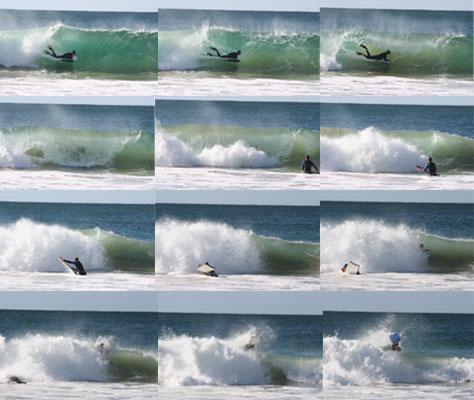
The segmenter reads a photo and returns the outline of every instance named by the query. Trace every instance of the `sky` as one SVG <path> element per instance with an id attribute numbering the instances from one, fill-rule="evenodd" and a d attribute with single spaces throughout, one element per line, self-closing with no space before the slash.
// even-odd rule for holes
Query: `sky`
<path id="1" fill-rule="evenodd" d="M 253 0 L 200 0 L 199 2 L 191 0 L 117 0 L 111 1 L 83 0 L 76 0 L 72 2 L 66 2 L 62 0 L 44 0 L 40 2 L 36 0 L 2 0 L 2 8 L 43 9 L 65 9 L 127 11 L 154 11 L 158 8 L 218 9 L 251 10 L 269 10 L 308 11 L 318 11 L 320 7 L 376 8 L 409 9 L 467 10 L 472 10 L 472 0 L 396 0 L 325 0 L 268 0 L 257 2 Z"/>
<path id="2" fill-rule="evenodd" d="M 321 292 L 317 291 L 311 292 L 272 291 L 264 292 L 159 292 L 78 292 L 12 292 L 0 292 L 0 309 L 92 311 L 167 312 L 253 314 L 283 314 L 320 315 L 323 310 L 328 311 L 393 312 L 436 313 L 474 313 L 474 292 L 408 292 L 404 291 L 394 292 Z"/>

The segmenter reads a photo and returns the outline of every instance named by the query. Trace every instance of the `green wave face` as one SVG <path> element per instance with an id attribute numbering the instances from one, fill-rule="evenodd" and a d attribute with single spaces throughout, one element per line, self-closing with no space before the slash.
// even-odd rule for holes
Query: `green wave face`
<path id="1" fill-rule="evenodd" d="M 326 32 L 322 33 L 324 46 L 322 50 L 322 57 L 333 58 L 340 67 L 335 68 L 343 71 L 372 70 L 382 72 L 400 74 L 452 74 L 473 75 L 473 37 L 446 33 L 436 35 L 432 34 L 412 33 L 394 33 L 370 32 L 359 30 L 338 32 Z M 390 63 L 374 62 L 356 54 L 356 51 L 366 53 L 359 45 L 364 44 L 368 47 L 371 54 L 376 54 L 389 50 L 393 53 L 389 56 Z"/>
<path id="2" fill-rule="evenodd" d="M 313 131 L 302 129 L 276 128 L 247 128 L 235 126 L 213 126 L 191 125 L 180 125 L 182 126 L 169 127 L 163 128 L 165 133 L 177 137 L 179 140 L 192 148 L 194 152 L 198 153 L 207 148 L 208 149 L 216 145 L 220 145 L 226 147 L 230 146 L 239 141 L 243 142 L 248 146 L 264 152 L 269 157 L 275 157 L 278 161 L 280 167 L 292 171 L 298 171 L 300 167 L 301 162 L 308 153 L 318 166 L 319 164 L 320 152 L 319 149 L 319 133 Z"/>
<path id="3" fill-rule="evenodd" d="M 154 273 L 154 243 L 147 242 L 122 236 L 101 230 L 97 228 L 86 232 L 90 235 L 96 237 L 101 246 L 104 248 L 111 266 L 114 271 L 149 274 Z"/>
<path id="4" fill-rule="evenodd" d="M 152 383 L 157 382 L 158 366 L 156 358 L 137 351 L 121 350 L 123 351 L 116 351 L 107 356 L 107 361 L 108 373 L 111 379 L 111 380 L 120 382 L 127 381 L 134 381 Z"/>
<path id="5" fill-rule="evenodd" d="M 67 130 L 51 128 L 20 128 L 0 131 L 0 168 L 39 169 L 60 169 L 64 168 L 77 169 L 111 170 L 121 172 L 148 174 L 152 174 L 154 166 L 154 142 L 153 135 L 142 132 L 114 132 Z"/>
<path id="6" fill-rule="evenodd" d="M 474 173 L 474 139 L 444 132 L 424 131 L 389 131 L 382 134 L 389 138 L 400 139 L 408 144 L 415 146 L 422 156 L 423 155 L 427 157 L 432 156 L 442 174 L 470 173 Z M 339 138 L 347 135 L 358 134 L 356 130 L 337 128 L 321 128 L 322 137 L 327 138 Z"/>
<path id="7" fill-rule="evenodd" d="M 7 67 L 32 68 L 42 68 L 59 72 L 66 71 L 103 73 L 116 74 L 128 74 L 139 75 L 156 72 L 158 55 L 157 42 L 158 32 L 119 30 L 88 30 L 58 25 L 46 28 L 40 28 L 21 31 L 7 31 L 0 32 L 0 44 L 10 51 L 0 55 L 0 65 Z M 58 55 L 75 50 L 77 54 L 77 60 L 71 63 L 58 60 L 44 54 L 47 45 L 52 46 Z"/>
<path id="8" fill-rule="evenodd" d="M 474 272 L 474 240 L 451 239 L 427 234 L 421 236 L 421 240 L 425 247 L 430 250 L 430 255 L 428 261 L 430 266 L 442 272 Z"/>
<path id="9" fill-rule="evenodd" d="M 292 242 L 274 238 L 270 238 L 254 235 L 253 239 L 264 261 L 268 273 L 280 275 L 306 275 L 319 274 L 320 258 L 319 244 L 302 242 Z"/>
<path id="10" fill-rule="evenodd" d="M 160 58 L 159 62 L 160 70 L 191 70 L 195 69 L 240 71 L 250 73 L 277 74 L 319 74 L 319 36 L 314 34 L 256 33 L 243 32 L 216 28 L 209 29 L 195 32 L 187 31 L 168 31 L 160 32 L 159 37 Z M 229 63 L 206 55 L 210 47 L 216 47 L 223 54 L 239 50 L 242 52 L 239 63 Z"/>

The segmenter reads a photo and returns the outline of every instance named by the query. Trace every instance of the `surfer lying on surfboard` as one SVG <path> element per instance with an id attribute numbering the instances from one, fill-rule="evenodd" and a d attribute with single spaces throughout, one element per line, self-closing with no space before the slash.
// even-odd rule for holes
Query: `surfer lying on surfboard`
<path id="1" fill-rule="evenodd" d="M 76 52 L 74 49 L 72 52 L 68 52 L 61 55 L 57 55 L 55 51 L 52 47 L 48 45 L 46 50 L 43 52 L 48 55 L 54 58 L 63 60 L 64 61 L 74 61 L 76 57 Z"/>
<path id="2" fill-rule="evenodd" d="M 360 47 L 362 47 L 366 52 L 365 54 L 360 52 L 356 52 L 356 54 L 364 57 L 367 59 L 374 60 L 376 60 L 391 61 L 387 59 L 387 56 L 391 54 L 391 51 L 389 50 L 386 51 L 375 55 L 371 55 L 368 49 L 365 45 L 361 44 Z"/>
<path id="3" fill-rule="evenodd" d="M 87 273 L 83 265 L 78 258 L 77 256 L 74 261 L 67 260 L 62 257 L 60 257 L 60 260 L 65 263 L 69 265 L 70 265 L 70 267 L 76 271 L 78 275 L 87 275 Z"/>
<path id="4" fill-rule="evenodd" d="M 238 60 L 240 55 L 241 55 L 241 51 L 239 50 L 235 52 L 231 52 L 225 55 L 222 55 L 217 48 L 213 47 L 210 47 L 210 51 L 211 50 L 215 52 L 215 54 L 208 52 L 207 55 L 213 57 L 217 57 L 225 59 Z"/>

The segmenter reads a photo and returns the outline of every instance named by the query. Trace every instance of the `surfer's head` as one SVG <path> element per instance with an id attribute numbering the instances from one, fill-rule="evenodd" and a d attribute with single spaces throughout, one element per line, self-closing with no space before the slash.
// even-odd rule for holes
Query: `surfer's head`
<path id="1" fill-rule="evenodd" d="M 72 53 L 74 56 L 76 54 L 76 50 L 73 50 Z"/>
<path id="2" fill-rule="evenodd" d="M 391 51 L 389 50 L 386 51 L 387 54 L 391 54 Z"/>
<path id="3" fill-rule="evenodd" d="M 306 155 L 306 160 L 310 160 L 310 155 Z"/>
<path id="4" fill-rule="evenodd" d="M 429 159 L 429 162 L 432 162 L 432 157 L 429 157 L 428 161 Z"/>
<path id="5" fill-rule="evenodd" d="M 239 50 L 235 53 L 237 53 L 237 55 L 241 55 L 241 51 Z"/>
<path id="6" fill-rule="evenodd" d="M 75 261 L 79 261 L 79 258 L 77 257 L 75 257 Z"/>

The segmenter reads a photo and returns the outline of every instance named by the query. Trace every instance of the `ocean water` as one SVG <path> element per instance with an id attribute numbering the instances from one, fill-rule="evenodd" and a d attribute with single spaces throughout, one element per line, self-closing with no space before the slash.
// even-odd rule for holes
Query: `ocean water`
<path id="1" fill-rule="evenodd" d="M 149 313 L 20 311 L 0 311 L 0 388 L 4 399 L 38 399 L 38 397 L 52 399 L 77 398 L 80 392 L 81 399 L 119 399 L 132 398 L 144 399 L 157 392 L 157 314 Z M 25 385 L 15 385 L 7 382 L 13 375 L 28 383 Z M 99 350 L 102 343 L 103 350 Z"/>
<path id="2" fill-rule="evenodd" d="M 474 123 L 474 108 L 470 106 L 441 106 L 362 104 L 336 104 L 324 103 L 320 105 L 321 111 L 321 145 L 322 150 L 321 169 L 321 187 L 327 189 L 403 189 L 407 190 L 426 189 L 465 189 L 474 187 Z M 425 166 L 430 155 L 437 165 L 440 176 L 432 177 L 426 174 L 416 172 L 416 165 Z"/>
<path id="3" fill-rule="evenodd" d="M 473 343 L 474 316 L 466 314 L 396 314 L 374 313 L 345 313 L 324 312 L 324 395 L 328 394 L 328 398 L 351 398 L 360 399 L 393 398 L 408 399 L 411 392 L 413 398 L 447 398 L 466 399 L 471 398 L 474 360 Z M 394 332 L 401 332 L 400 352 L 391 352 L 389 335 Z"/>
<path id="4" fill-rule="evenodd" d="M 1 95 L 67 95 L 111 95 L 138 94 L 141 89 L 146 88 L 148 94 L 155 94 L 157 74 L 157 13 L 135 13 L 58 11 L 0 10 L 0 46 L 4 50 L 0 56 L 0 71 Z M 44 54 L 47 45 L 52 46 L 59 55 L 76 49 L 78 59 L 72 64 L 56 60 Z"/>
<path id="5" fill-rule="evenodd" d="M 157 100 L 156 105 L 156 185 L 158 189 L 300 189 L 319 189 L 319 175 L 301 174 L 300 165 L 306 154 L 310 154 L 315 163 L 319 168 L 319 103 L 310 103 L 223 101 L 189 101 Z"/>
<path id="6" fill-rule="evenodd" d="M 0 273 L 2 290 L 154 290 L 154 281 L 153 271 L 154 237 L 153 225 L 154 211 L 152 205 L 127 205 L 32 203 L 15 203 L 1 202 L 0 207 Z M 69 259 L 79 257 L 89 275 L 79 277 L 66 271 L 58 259 L 59 255 Z"/>
<path id="7" fill-rule="evenodd" d="M 2 103 L 0 107 L 0 186 L 5 189 L 15 188 L 84 189 L 93 188 L 112 189 L 123 188 L 144 189 L 153 187 L 154 177 L 154 107 L 132 106 L 62 105 L 54 104 L 24 104 Z"/>
<path id="8" fill-rule="evenodd" d="M 176 10 L 160 9 L 158 43 L 159 91 L 165 95 L 179 93 L 186 95 L 214 95 L 218 94 L 237 95 L 280 95 L 282 90 L 291 95 L 317 93 L 319 75 L 319 13 L 303 12 L 268 12 L 205 10 Z M 241 50 L 240 62 L 236 63 L 225 62 L 215 57 L 206 56 L 211 47 L 216 47 L 223 55 L 233 51 Z"/>
<path id="9" fill-rule="evenodd" d="M 157 204 L 155 233 L 156 243 L 155 269 L 158 287 L 163 290 L 317 290 L 319 286 L 319 207 L 273 206 L 254 206 L 171 204 Z M 207 261 L 216 268 L 219 278 L 212 278 L 199 274 L 196 270 L 197 265 Z"/>
<path id="10" fill-rule="evenodd" d="M 281 398 L 285 399 L 294 398 L 301 399 L 320 398 L 322 386 L 322 325 L 321 316 L 260 315 L 190 314 L 159 314 L 158 319 L 159 332 L 158 345 L 158 378 L 160 398 L 169 399 L 184 398 L 201 399 L 205 398 L 228 399 L 236 399 L 243 395 L 249 399 Z M 250 342 L 255 348 L 245 348 Z"/>
<path id="11" fill-rule="evenodd" d="M 384 95 L 469 95 L 474 88 L 473 73 L 473 13 L 469 11 L 376 10 L 346 9 L 332 9 L 326 8 L 321 11 L 321 94 Z M 365 44 L 373 55 L 387 50 L 391 51 L 390 62 L 386 63 L 369 60 L 357 55 L 357 51 L 364 51 L 359 44 Z"/>
<path id="12" fill-rule="evenodd" d="M 471 290 L 474 267 L 473 205 L 468 204 L 402 203 L 365 203 L 323 202 L 321 206 L 321 283 L 325 290 Z M 351 260 L 361 265 L 361 275 L 347 275 L 340 272 L 342 265 Z M 420 249 L 420 244 L 424 245 L 424 249 Z"/>

